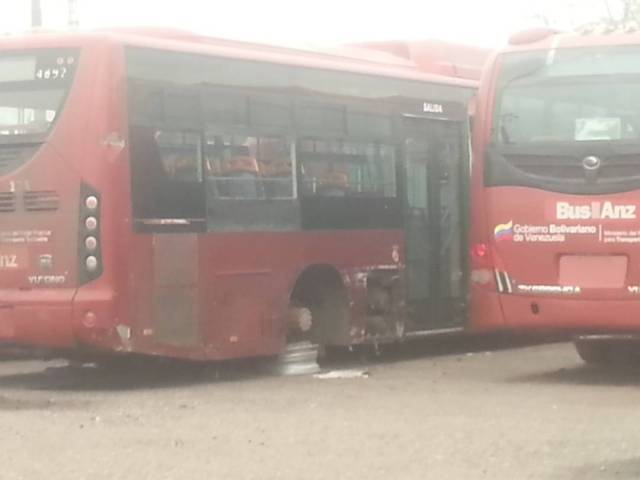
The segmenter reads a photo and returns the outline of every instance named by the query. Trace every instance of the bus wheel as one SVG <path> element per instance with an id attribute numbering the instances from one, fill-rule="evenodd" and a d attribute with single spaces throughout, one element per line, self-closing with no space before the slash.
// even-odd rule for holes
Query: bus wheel
<path id="1" fill-rule="evenodd" d="M 640 341 L 636 340 L 622 339 L 600 339 L 578 338 L 573 340 L 578 354 L 585 363 L 593 365 L 627 367 L 636 367 L 640 366 Z"/>
<path id="2" fill-rule="evenodd" d="M 349 315 L 349 305 L 347 292 L 337 271 L 330 266 L 316 266 L 308 269 L 300 275 L 293 290 L 290 301 L 289 341 L 304 338 L 320 346 L 320 351 L 329 346 L 336 345 L 345 345 L 349 343 L 348 321 Z"/>
<path id="3" fill-rule="evenodd" d="M 611 354 L 611 345 L 609 341 L 603 340 L 595 340 L 576 338 L 573 342 L 579 357 L 586 363 L 590 365 L 611 365 L 613 358 Z"/>

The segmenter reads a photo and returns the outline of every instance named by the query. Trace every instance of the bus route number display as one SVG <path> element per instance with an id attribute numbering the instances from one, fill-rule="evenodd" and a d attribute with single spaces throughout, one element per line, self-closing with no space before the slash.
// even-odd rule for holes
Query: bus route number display
<path id="1" fill-rule="evenodd" d="M 58 55 L 60 56 L 52 57 L 40 58 L 35 72 L 35 77 L 37 80 L 48 81 L 64 80 L 69 74 L 74 66 L 75 66 L 76 60 L 74 56 Z"/>

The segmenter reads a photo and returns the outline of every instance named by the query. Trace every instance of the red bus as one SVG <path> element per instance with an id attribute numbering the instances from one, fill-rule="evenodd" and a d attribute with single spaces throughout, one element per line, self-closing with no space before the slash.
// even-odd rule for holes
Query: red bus
<path id="1" fill-rule="evenodd" d="M 365 48 L 388 53 L 400 58 L 408 59 L 415 63 L 419 68 L 429 72 L 452 77 L 464 78 L 479 81 L 485 63 L 491 51 L 480 47 L 431 39 L 429 40 L 364 42 L 352 45 L 356 47 Z"/>
<path id="2" fill-rule="evenodd" d="M 472 256 L 472 307 L 477 314 L 473 319 L 475 328 L 562 329 L 576 334 L 577 352 L 588 362 L 605 362 L 616 340 L 626 339 L 640 328 L 640 259 L 640 229 L 638 221 L 640 198 L 640 171 L 637 164 L 640 153 L 640 112 L 635 102 L 640 37 L 636 34 L 595 36 L 560 34 L 547 30 L 533 30 L 513 36 L 509 46 L 489 60 L 481 81 L 474 136 Z"/>
<path id="3" fill-rule="evenodd" d="M 0 338 L 11 342 L 47 346 L 89 355 L 107 352 L 154 354 L 194 359 L 221 359 L 279 354 L 291 341 L 307 340 L 327 346 L 389 340 L 426 333 L 454 331 L 463 327 L 467 316 L 467 194 L 469 170 L 467 104 L 475 89 L 474 82 L 423 72 L 407 60 L 382 61 L 212 39 L 175 31 L 143 29 L 79 33 L 42 33 L 0 39 Z"/>

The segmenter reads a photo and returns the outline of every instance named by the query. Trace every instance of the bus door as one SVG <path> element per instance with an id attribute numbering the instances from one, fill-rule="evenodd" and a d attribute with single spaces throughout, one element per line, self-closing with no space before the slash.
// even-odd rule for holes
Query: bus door
<path id="1" fill-rule="evenodd" d="M 443 329 L 461 326 L 464 318 L 466 300 L 465 273 L 466 198 L 468 159 L 466 153 L 467 137 L 465 123 L 412 117 L 405 117 L 405 152 L 406 192 L 405 239 L 408 302 L 412 323 L 417 330 Z"/>

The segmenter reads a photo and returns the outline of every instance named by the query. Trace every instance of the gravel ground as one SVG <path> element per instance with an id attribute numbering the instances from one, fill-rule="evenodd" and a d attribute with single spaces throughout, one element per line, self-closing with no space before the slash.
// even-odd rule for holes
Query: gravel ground
<path id="1" fill-rule="evenodd" d="M 365 369 L 369 377 L 345 379 L 319 379 L 312 376 L 280 377 L 253 374 L 251 368 L 199 368 L 181 365 L 139 366 L 125 373 L 88 368 L 69 368 L 62 361 L 7 360 L 0 363 L 0 480 L 111 479 L 368 479 L 640 479 L 640 372 L 615 372 L 583 367 L 570 345 L 562 343 L 485 351 L 486 345 L 468 345 L 456 340 L 431 340 L 369 363 L 346 358 L 330 367 Z"/>

